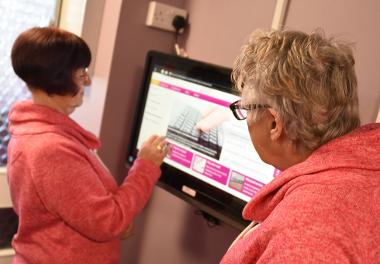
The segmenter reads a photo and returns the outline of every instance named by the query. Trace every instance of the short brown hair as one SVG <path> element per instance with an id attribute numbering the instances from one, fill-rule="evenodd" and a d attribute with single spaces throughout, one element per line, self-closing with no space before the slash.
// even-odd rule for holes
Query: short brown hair
<path id="1" fill-rule="evenodd" d="M 267 104 L 277 111 L 282 119 L 287 136 L 295 143 L 308 149 L 313 150 L 330 140 L 348 133 L 360 125 L 358 110 L 357 81 L 354 66 L 354 59 L 350 45 L 334 39 L 325 37 L 323 31 L 319 30 L 311 34 L 307 34 L 299 31 L 273 31 L 269 32 L 255 31 L 251 36 L 247 44 L 243 46 L 240 54 L 235 62 L 232 77 L 237 87 L 242 93 L 243 103 L 254 103 Z"/>
<path id="2" fill-rule="evenodd" d="M 51 27 L 36 27 L 25 31 L 19 35 L 13 45 L 11 56 L 13 68 L 15 72 L 28 86 L 45 91 L 49 95 L 55 94 L 60 95 L 74 95 L 78 92 L 78 88 L 74 81 L 73 72 L 78 69 L 84 67 L 88 67 L 91 61 L 91 52 L 84 40 L 74 34 L 67 31 Z"/>

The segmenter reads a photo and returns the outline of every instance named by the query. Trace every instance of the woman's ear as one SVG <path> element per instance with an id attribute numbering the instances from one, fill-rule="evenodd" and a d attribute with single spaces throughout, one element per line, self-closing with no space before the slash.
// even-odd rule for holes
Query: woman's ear
<path id="1" fill-rule="evenodd" d="M 279 140 L 283 133 L 283 122 L 279 115 L 274 109 L 270 108 L 268 108 L 268 110 L 272 116 L 273 117 L 271 120 L 270 137 L 272 141 L 274 141 Z"/>

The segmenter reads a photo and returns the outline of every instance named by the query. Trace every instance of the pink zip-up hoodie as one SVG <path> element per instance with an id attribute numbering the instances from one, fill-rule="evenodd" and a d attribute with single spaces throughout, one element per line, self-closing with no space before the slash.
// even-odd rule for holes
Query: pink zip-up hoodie
<path id="1" fill-rule="evenodd" d="M 113 177 L 100 161 L 94 152 L 100 145 L 99 140 L 92 134 L 82 128 L 70 118 L 52 109 L 28 101 L 15 104 L 9 115 L 11 139 L 8 148 L 9 159 L 7 168 L 9 185 L 14 209 L 19 217 L 19 227 L 12 244 L 16 252 L 13 263 L 66 263 L 114 264 L 119 263 L 120 236 L 147 202 L 153 188 L 160 175 L 160 168 L 147 160 L 137 159 L 122 185 L 118 186 Z"/>
<path id="2" fill-rule="evenodd" d="M 305 161 L 286 170 L 256 194 L 243 210 L 243 215 L 246 219 L 259 222 L 260 225 L 244 231 L 233 244 L 220 262 L 224 264 L 251 263 L 329 263 L 364 263 L 369 264 L 380 263 L 380 124 L 371 124 L 362 127 L 351 133 L 331 141 L 319 148 Z"/>

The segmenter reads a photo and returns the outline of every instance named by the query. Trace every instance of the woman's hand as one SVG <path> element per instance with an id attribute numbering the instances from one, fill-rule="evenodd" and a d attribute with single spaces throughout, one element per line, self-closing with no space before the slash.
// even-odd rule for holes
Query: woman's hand
<path id="1" fill-rule="evenodd" d="M 147 140 L 143 143 L 137 155 L 138 158 L 142 158 L 143 159 L 152 161 L 155 164 L 159 166 L 162 164 L 163 160 L 170 150 L 169 144 L 165 141 L 165 137 L 161 136 L 153 135 Z"/>
<path id="2" fill-rule="evenodd" d="M 202 114 L 201 118 L 196 125 L 196 128 L 204 132 L 206 132 L 218 126 L 229 119 L 231 115 L 231 114 L 230 110 L 224 107 L 216 106 L 211 106 L 213 107 L 208 107 Z"/>

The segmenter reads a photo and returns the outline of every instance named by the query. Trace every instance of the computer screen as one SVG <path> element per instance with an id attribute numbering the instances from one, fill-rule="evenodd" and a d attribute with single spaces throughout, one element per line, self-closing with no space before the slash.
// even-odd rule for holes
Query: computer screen
<path id="1" fill-rule="evenodd" d="M 231 69 L 215 65 L 154 51 L 150 51 L 147 56 L 145 72 L 136 119 L 135 132 L 128 157 L 128 161 L 132 163 L 142 143 L 152 134 L 164 135 L 171 146 L 171 152 L 164 160 L 159 186 L 199 207 L 214 216 L 236 227 L 242 227 L 245 223 L 241 216 L 243 207 L 259 189 L 272 180 L 278 172 L 275 168 L 261 161 L 251 142 L 246 122 L 236 120 L 229 108 L 230 103 L 240 99 L 232 85 L 230 77 Z"/>

